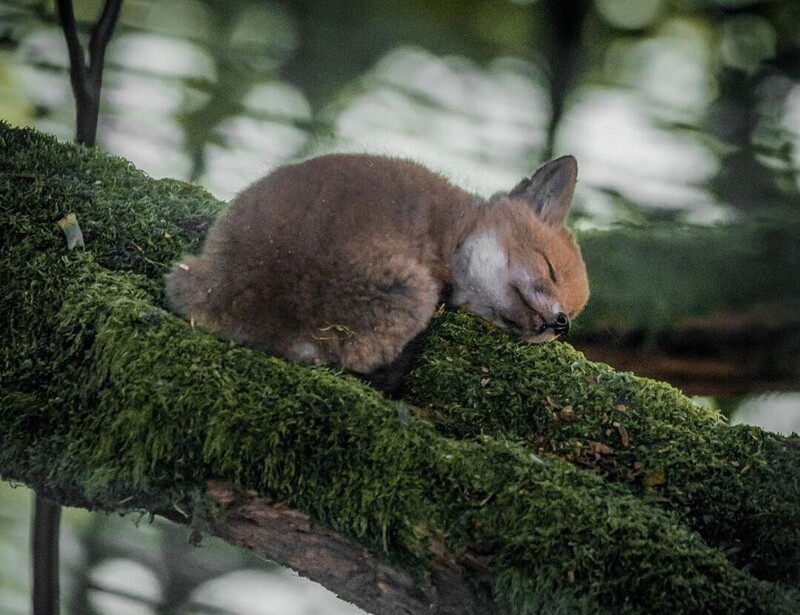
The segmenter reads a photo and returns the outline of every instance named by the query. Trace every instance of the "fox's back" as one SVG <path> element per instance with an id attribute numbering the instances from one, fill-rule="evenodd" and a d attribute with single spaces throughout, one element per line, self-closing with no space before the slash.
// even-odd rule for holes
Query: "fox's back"
<path id="1" fill-rule="evenodd" d="M 300 255 L 315 261 L 341 257 L 352 258 L 360 254 L 369 259 L 369 250 L 382 243 L 404 244 L 406 253 L 425 261 L 435 258 L 435 245 L 439 242 L 432 237 L 437 216 L 432 210 L 450 206 L 456 201 L 461 207 L 471 201 L 470 196 L 440 176 L 411 161 L 374 156 L 338 154 L 320 157 L 280 168 L 254 184 L 238 196 L 208 239 L 211 248 L 250 261 L 255 257 L 284 262 L 290 253 L 298 264 Z"/>

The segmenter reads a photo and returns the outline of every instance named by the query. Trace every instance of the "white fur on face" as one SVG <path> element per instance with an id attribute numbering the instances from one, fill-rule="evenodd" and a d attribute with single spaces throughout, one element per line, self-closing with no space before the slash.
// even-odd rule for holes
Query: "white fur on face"
<path id="1" fill-rule="evenodd" d="M 536 279 L 535 272 L 518 264 L 509 265 L 508 256 L 495 232 L 490 230 L 469 237 L 458 249 L 453 262 L 453 291 L 452 303 L 457 306 L 466 306 L 469 311 L 490 321 L 502 329 L 509 330 L 508 320 L 515 311 L 521 308 L 519 295 L 524 294 L 524 301 L 532 311 L 524 321 L 531 330 L 522 333 L 523 340 L 539 343 L 554 339 L 558 336 L 545 324 L 563 309 L 560 303 L 553 295 L 535 289 L 542 286 L 542 281 Z"/>
<path id="2" fill-rule="evenodd" d="M 469 303 L 472 310 L 479 314 L 486 316 L 485 311 L 501 302 L 505 289 L 508 272 L 508 256 L 500 244 L 497 235 L 490 230 L 468 238 L 459 249 L 454 259 L 453 276 L 454 289 L 453 304 L 458 305 Z"/>

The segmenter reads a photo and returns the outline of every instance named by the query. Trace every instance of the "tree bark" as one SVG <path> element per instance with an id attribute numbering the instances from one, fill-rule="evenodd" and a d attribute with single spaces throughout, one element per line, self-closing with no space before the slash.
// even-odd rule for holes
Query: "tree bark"
<path id="1" fill-rule="evenodd" d="M 33 563 L 33 579 L 32 606 L 34 615 L 49 615 L 59 612 L 60 589 L 59 578 L 59 543 L 61 508 L 59 504 L 55 504 L 41 497 L 37 494 L 34 498 L 34 513 L 31 539 Z"/>
<path id="2" fill-rule="evenodd" d="M 478 590 L 468 579 L 478 573 L 488 578 L 488 567 L 479 556 L 472 554 L 462 556 L 460 563 L 439 544 L 427 584 L 420 585 L 408 573 L 388 565 L 373 553 L 357 543 L 317 525 L 310 516 L 267 497 L 260 497 L 255 492 L 237 493 L 230 482 L 216 481 L 209 484 L 209 494 L 222 511 L 220 519 L 211 526 L 210 532 L 226 541 L 248 549 L 270 554 L 272 561 L 301 572 L 304 576 L 327 587 L 336 588 L 340 598 L 356 604 L 368 612 L 390 615 L 427 615 L 433 613 L 445 615 L 477 615 L 491 612 L 490 592 Z M 171 518 L 180 522 L 180 517 L 173 514 Z"/>
<path id="3" fill-rule="evenodd" d="M 66 39 L 70 64 L 70 76 L 76 107 L 76 142 L 94 147 L 96 136 L 100 106 L 100 97 L 106 46 L 112 37 L 121 10 L 122 0 L 105 0 L 101 14 L 91 33 L 87 60 L 78 33 L 78 28 L 74 15 L 72 0 L 57 0 L 56 4 L 61 25 Z"/>

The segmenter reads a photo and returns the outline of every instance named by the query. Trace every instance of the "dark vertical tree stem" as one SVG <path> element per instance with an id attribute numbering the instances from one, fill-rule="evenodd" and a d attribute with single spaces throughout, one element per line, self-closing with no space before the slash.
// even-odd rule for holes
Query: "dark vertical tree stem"
<path id="1" fill-rule="evenodd" d="M 92 29 L 88 49 L 88 59 L 78 37 L 77 25 L 74 15 L 72 0 L 56 0 L 58 13 L 67 44 L 70 61 L 70 70 L 71 82 L 76 104 L 76 142 L 91 146 L 95 145 L 105 52 L 108 43 L 112 36 L 121 10 L 122 0 L 106 0 L 100 18 Z"/>
<path id="2" fill-rule="evenodd" d="M 557 131 L 562 117 L 567 96 L 574 84 L 574 79 L 580 63 L 582 47 L 583 25 L 591 7 L 588 0 L 543 0 L 542 5 L 548 27 L 549 37 L 547 60 L 549 84 L 549 93 L 551 106 L 545 147 L 541 159 L 545 161 L 554 157 L 554 144 Z"/>
<path id="3" fill-rule="evenodd" d="M 60 612 L 59 569 L 59 538 L 61 507 L 37 495 L 35 499 L 32 532 L 33 578 L 33 615 L 56 615 Z"/>
<path id="4" fill-rule="evenodd" d="M 80 41 L 73 8 L 72 0 L 56 0 L 56 7 L 67 45 L 70 64 L 70 76 L 76 107 L 76 141 L 87 146 L 95 146 L 105 51 L 108 43 L 112 36 L 121 10 L 122 0 L 106 0 L 100 18 L 93 28 L 90 38 L 88 60 Z M 59 565 L 59 544 L 61 507 L 37 495 L 35 499 L 31 541 L 33 568 L 32 591 L 33 615 L 56 615 L 60 614 Z"/>

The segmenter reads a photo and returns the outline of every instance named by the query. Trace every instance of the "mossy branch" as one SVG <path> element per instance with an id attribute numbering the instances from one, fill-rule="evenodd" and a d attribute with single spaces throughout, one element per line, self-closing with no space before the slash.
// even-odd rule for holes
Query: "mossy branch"
<path id="1" fill-rule="evenodd" d="M 690 226 L 671 223 L 581 233 L 580 241 L 590 274 L 592 297 L 569 340 L 594 360 L 606 362 L 621 370 L 634 369 L 637 373 L 673 383 L 695 395 L 738 396 L 760 390 L 797 390 L 800 382 L 800 241 L 800 209 L 788 206 L 782 210 L 753 211 L 735 224 L 708 226 Z"/>
<path id="2" fill-rule="evenodd" d="M 219 493 L 219 480 L 263 495 L 262 511 L 279 501 L 335 541 L 369 551 L 374 567 L 354 566 L 354 576 L 343 580 L 308 570 L 356 603 L 380 613 L 393 613 L 399 604 L 412 613 L 794 613 L 800 597 L 789 585 L 797 566 L 797 443 L 753 429 L 731 429 L 716 415 L 695 407 L 672 389 L 592 364 L 565 344 L 526 347 L 462 314 L 441 314 L 426 341 L 425 353 L 412 376 L 406 402 L 389 401 L 359 381 L 325 369 L 309 369 L 215 339 L 163 310 L 161 276 L 171 260 L 199 241 L 206 220 L 220 205 L 197 189 L 175 182 L 153 182 L 123 161 L 26 131 L 0 126 L 0 206 L 3 216 L 0 308 L 10 319 L 0 333 L 0 476 L 24 482 L 63 503 L 107 510 L 186 511 L 195 525 L 237 540 L 233 533 L 237 516 Z M 74 212 L 85 236 L 86 250 L 69 252 L 55 222 Z M 399 593 L 382 592 L 377 569 L 398 580 Z M 756 527 L 766 547 L 746 543 L 747 528 Z M 732 539 L 747 545 L 736 558 L 727 557 Z M 707 477 L 713 487 L 714 505 L 700 493 Z M 359 586 L 358 574 L 377 575 Z M 685 446 L 695 446 L 696 454 L 683 456 Z"/>

